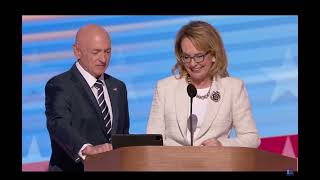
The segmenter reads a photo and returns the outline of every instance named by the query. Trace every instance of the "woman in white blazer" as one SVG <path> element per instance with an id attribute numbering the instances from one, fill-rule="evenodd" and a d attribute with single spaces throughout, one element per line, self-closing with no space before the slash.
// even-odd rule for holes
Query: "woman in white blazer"
<path id="1" fill-rule="evenodd" d="M 219 146 L 258 147 L 260 143 L 258 132 L 253 118 L 250 104 L 246 88 L 242 80 L 236 78 L 230 77 L 227 71 L 227 57 L 221 37 L 215 28 L 211 25 L 205 22 L 199 21 L 192 21 L 181 28 L 176 37 L 175 45 L 176 63 L 172 70 L 173 76 L 158 81 L 155 91 L 147 127 L 147 134 L 163 134 L 164 145 L 171 146 L 189 146 L 191 142 L 190 138 L 191 134 L 189 125 L 190 109 L 190 97 L 188 96 L 187 89 L 188 84 L 193 84 L 197 90 L 197 95 L 193 99 L 192 113 L 193 131 L 193 145 L 198 146 Z M 232 128 L 236 128 L 236 137 L 230 139 L 230 133 Z"/>

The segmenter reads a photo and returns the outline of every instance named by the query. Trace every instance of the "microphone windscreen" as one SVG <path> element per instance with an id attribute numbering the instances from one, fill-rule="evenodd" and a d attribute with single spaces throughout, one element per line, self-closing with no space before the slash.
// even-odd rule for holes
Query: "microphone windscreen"
<path id="1" fill-rule="evenodd" d="M 196 96 L 197 92 L 197 90 L 194 85 L 190 84 L 187 86 L 187 92 L 190 98 L 192 98 Z"/>

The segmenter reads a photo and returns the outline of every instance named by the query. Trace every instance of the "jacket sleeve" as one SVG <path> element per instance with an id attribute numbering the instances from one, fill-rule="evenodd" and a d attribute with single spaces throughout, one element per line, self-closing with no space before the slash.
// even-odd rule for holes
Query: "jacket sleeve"
<path id="1" fill-rule="evenodd" d="M 162 134 L 164 139 L 165 139 L 165 131 L 164 112 L 164 97 L 161 96 L 161 90 L 159 86 L 159 83 L 157 83 L 157 85 L 154 91 L 154 94 L 148 122 L 147 127 L 147 133 L 150 134 Z"/>
<path id="2" fill-rule="evenodd" d="M 46 111 L 45 111 L 47 119 L 47 126 L 50 136 L 56 143 L 60 145 L 65 152 L 75 161 L 78 162 L 80 159 L 78 153 L 82 146 L 86 143 L 89 143 L 82 137 L 81 137 L 77 130 L 71 126 L 72 122 L 71 111 L 72 106 L 71 101 L 71 95 L 62 84 L 61 81 L 56 81 L 52 79 L 46 84 L 45 90 L 45 105 Z"/>
<path id="3" fill-rule="evenodd" d="M 129 134 L 130 123 L 129 114 L 128 102 L 127 91 L 126 85 L 123 82 L 123 94 L 122 98 L 124 99 L 121 101 L 125 103 L 123 103 L 124 115 L 124 125 L 123 134 Z"/>
<path id="4" fill-rule="evenodd" d="M 231 112 L 233 121 L 233 126 L 235 127 L 237 136 L 235 138 L 229 139 L 230 138 L 223 139 L 219 139 L 223 146 L 229 146 L 250 147 L 255 148 L 259 146 L 260 144 L 260 139 L 258 133 L 252 114 L 252 112 L 249 100 L 247 91 L 243 82 L 244 81 L 237 81 L 235 85 L 232 90 L 233 92 Z"/>

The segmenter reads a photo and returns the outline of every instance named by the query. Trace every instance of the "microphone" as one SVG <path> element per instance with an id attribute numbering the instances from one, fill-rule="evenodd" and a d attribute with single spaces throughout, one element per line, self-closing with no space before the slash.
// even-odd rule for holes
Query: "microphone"
<path id="1" fill-rule="evenodd" d="M 197 92 L 197 90 L 193 84 L 189 84 L 187 87 L 187 92 L 190 98 L 192 98 L 196 96 Z"/>
<path id="2" fill-rule="evenodd" d="M 187 92 L 190 98 L 190 119 L 189 117 L 190 121 L 190 125 L 191 141 L 191 146 L 193 146 L 193 130 L 192 123 L 193 119 L 192 116 L 193 118 L 192 113 L 192 107 L 193 99 L 196 95 L 197 94 L 197 90 L 194 85 L 190 84 L 187 87 Z"/>

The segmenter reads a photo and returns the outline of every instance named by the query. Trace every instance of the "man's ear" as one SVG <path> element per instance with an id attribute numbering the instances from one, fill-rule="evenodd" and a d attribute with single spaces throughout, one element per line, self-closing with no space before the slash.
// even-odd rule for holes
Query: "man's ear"
<path id="1" fill-rule="evenodd" d="M 76 44 L 73 45 L 73 50 L 74 54 L 78 60 L 79 59 L 81 58 L 81 52 L 79 46 Z"/>

